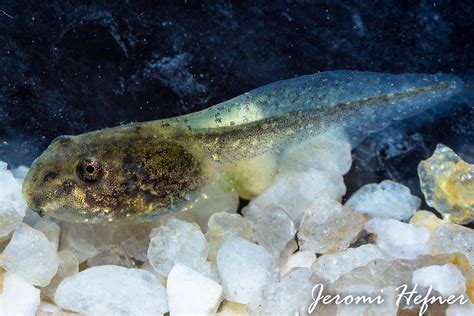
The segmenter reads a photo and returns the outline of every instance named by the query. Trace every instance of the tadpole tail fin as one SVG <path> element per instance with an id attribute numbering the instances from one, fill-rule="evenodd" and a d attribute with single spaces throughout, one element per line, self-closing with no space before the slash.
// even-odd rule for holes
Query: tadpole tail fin
<path id="1" fill-rule="evenodd" d="M 463 82 L 458 76 L 450 74 L 391 74 L 343 70 L 318 73 L 272 83 L 258 88 L 199 112 L 169 120 L 165 123 L 183 127 L 192 132 L 207 133 L 211 130 L 225 130 L 248 124 L 253 124 L 268 119 L 287 116 L 294 112 L 302 113 L 305 118 L 299 120 L 288 120 L 288 129 L 298 129 L 310 134 L 319 133 L 324 129 L 341 128 L 350 136 L 354 146 L 369 134 L 382 129 L 394 122 L 416 114 L 445 101 L 462 90 Z M 302 125 L 314 125 L 316 129 L 312 133 Z"/>
<path id="2" fill-rule="evenodd" d="M 450 99 L 463 91 L 464 83 L 458 76 L 450 74 L 405 74 L 401 75 L 383 75 L 390 76 L 378 89 L 384 90 L 388 86 L 394 87 L 398 86 L 398 92 L 383 93 L 379 96 L 358 101 L 353 104 L 348 104 L 346 110 L 340 110 L 345 114 L 340 118 L 342 128 L 350 138 L 353 147 L 357 146 L 364 138 L 371 134 L 381 130 L 393 123 L 421 113 L 428 109 L 438 105 L 443 106 Z"/>

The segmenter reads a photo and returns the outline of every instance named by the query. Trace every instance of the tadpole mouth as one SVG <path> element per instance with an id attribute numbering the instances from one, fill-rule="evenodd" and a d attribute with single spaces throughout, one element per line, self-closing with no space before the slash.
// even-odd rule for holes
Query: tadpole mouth
<path id="1" fill-rule="evenodd" d="M 31 208 L 30 206 L 30 210 L 31 210 L 36 213 L 42 218 L 45 217 L 45 212 L 43 210 L 36 208 Z"/>

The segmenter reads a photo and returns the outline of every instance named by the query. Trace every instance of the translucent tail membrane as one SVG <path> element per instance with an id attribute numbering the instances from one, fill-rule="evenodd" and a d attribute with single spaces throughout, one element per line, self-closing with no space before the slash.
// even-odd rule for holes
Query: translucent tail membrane
<path id="1" fill-rule="evenodd" d="M 286 147 L 289 141 L 298 142 L 310 137 L 335 129 L 344 131 L 350 138 L 354 146 L 369 134 L 384 128 L 391 123 L 419 113 L 448 99 L 462 89 L 463 81 L 455 75 L 439 74 L 408 74 L 396 75 L 367 72 L 345 71 L 320 72 L 319 73 L 278 82 L 264 86 L 200 112 L 176 118 L 171 120 L 194 134 L 206 135 L 207 140 L 212 139 L 212 143 L 205 141 L 213 154 L 222 157 L 233 158 L 229 148 L 235 155 L 237 146 L 240 150 L 240 158 L 257 155 L 272 148 Z"/>
<path id="2" fill-rule="evenodd" d="M 379 113 L 391 120 L 398 120 L 420 112 L 433 105 L 447 99 L 461 90 L 463 83 L 461 79 L 455 75 L 439 74 L 409 74 L 395 75 L 369 72 L 347 71 L 332 71 L 318 73 L 277 82 L 266 85 L 200 112 L 176 118 L 180 123 L 185 122 L 192 128 L 218 128 L 233 127 L 268 118 L 276 117 L 291 112 L 305 110 L 321 110 L 333 108 L 337 111 L 354 111 L 358 109 L 367 109 L 359 113 L 364 116 L 359 118 L 369 124 L 377 125 L 381 124 Z"/>

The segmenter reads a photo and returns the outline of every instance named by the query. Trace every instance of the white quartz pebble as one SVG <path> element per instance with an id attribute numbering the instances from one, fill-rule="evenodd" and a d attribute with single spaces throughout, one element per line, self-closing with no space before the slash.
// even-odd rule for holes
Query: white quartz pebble
<path id="1" fill-rule="evenodd" d="M 297 252 L 288 256 L 284 262 L 280 262 L 280 274 L 282 278 L 284 276 L 294 268 L 311 268 L 316 259 L 316 256 L 314 252 L 306 251 L 297 251 Z"/>
<path id="2" fill-rule="evenodd" d="M 168 276 L 167 283 L 167 291 L 169 311 L 171 316 L 176 315 L 194 314 L 195 315 L 210 315 L 216 312 L 221 300 L 222 292 L 222 287 L 216 282 L 206 277 L 184 265 L 180 264 L 176 264 L 171 270 Z"/>
<path id="3" fill-rule="evenodd" d="M 355 268 L 364 266 L 374 259 L 384 259 L 387 257 L 377 246 L 370 244 L 366 244 L 355 248 L 349 248 L 346 250 L 330 254 L 324 255 L 318 258 L 312 268 L 315 273 L 322 278 L 331 283 L 337 280 L 341 276 L 350 272 Z"/>
<path id="4" fill-rule="evenodd" d="M 255 241 L 266 248 L 270 253 L 277 255 L 284 249 L 290 240 L 294 239 L 296 232 L 295 223 L 281 207 L 270 205 L 264 208 L 260 208 L 255 206 L 246 207 L 242 210 L 244 217 L 252 222 L 253 234 Z"/>
<path id="5" fill-rule="evenodd" d="M 283 156 L 279 163 L 280 170 L 297 171 L 304 171 L 312 168 L 327 171 L 335 175 L 343 175 L 349 171 L 352 163 L 351 148 L 351 144 L 342 134 L 335 131 L 331 131 L 304 141 L 286 150 L 283 154 Z"/>
<path id="6" fill-rule="evenodd" d="M 386 219 L 376 218 L 369 221 L 365 225 L 365 230 L 376 235 L 376 245 L 387 254 L 395 258 L 406 259 L 415 259 L 417 256 L 428 253 L 428 241 L 430 237 L 429 231 L 427 228 L 405 223 L 392 219 Z"/>
<path id="7" fill-rule="evenodd" d="M 123 241 L 122 244 L 123 249 L 128 256 L 137 260 L 142 261 L 147 261 L 147 254 L 148 246 L 150 241 L 148 236 L 132 236 Z"/>
<path id="8" fill-rule="evenodd" d="M 208 223 L 209 228 L 206 233 L 205 236 L 208 242 L 209 248 L 209 259 L 214 261 L 218 251 L 224 241 L 230 238 L 235 238 L 237 237 L 246 239 L 252 241 L 252 223 L 238 214 L 231 214 L 224 212 L 220 212 L 212 215 Z"/>
<path id="9" fill-rule="evenodd" d="M 198 225 L 175 219 L 171 219 L 164 225 L 153 229 L 150 235 L 150 242 L 147 254 L 149 260 L 155 271 L 163 276 L 167 276 L 172 267 L 178 263 L 186 265 L 194 270 L 199 272 L 209 277 L 211 273 L 210 263 L 206 261 L 208 254 L 208 249 L 207 242 L 203 234 Z"/>
<path id="10" fill-rule="evenodd" d="M 129 268 L 134 268 L 136 267 L 134 262 L 125 252 L 121 246 L 115 245 L 103 245 L 97 249 L 97 253 L 94 257 L 87 259 L 87 266 L 90 267 L 104 265 L 114 265 L 121 266 Z"/>
<path id="11" fill-rule="evenodd" d="M 458 268 L 451 264 L 446 264 L 444 265 L 434 265 L 421 268 L 414 271 L 413 274 L 412 283 L 427 288 L 431 286 L 433 290 L 437 291 L 446 298 L 450 295 L 461 294 L 466 291 L 466 279 Z"/>
<path id="12" fill-rule="evenodd" d="M 231 213 L 236 213 L 239 205 L 239 197 L 236 191 L 231 190 L 227 190 L 215 185 L 209 185 L 203 189 L 200 196 L 195 203 L 193 203 L 184 210 L 175 214 L 174 217 L 178 219 L 198 224 L 201 228 L 203 232 L 207 232 L 209 219 L 213 214 L 221 212 Z"/>
<path id="13" fill-rule="evenodd" d="M 258 290 L 249 303 L 248 308 L 252 315 L 279 315 L 284 316 L 303 315 L 307 314 L 307 310 L 310 304 L 311 298 L 311 290 L 313 286 L 311 279 L 312 271 L 307 268 L 297 268 L 288 273 L 280 282 L 274 282 L 267 284 Z"/>
<path id="14" fill-rule="evenodd" d="M 363 229 L 364 219 L 363 215 L 346 206 L 342 206 L 339 202 L 327 197 L 321 197 L 307 207 L 302 218 L 298 234 L 298 242 L 302 250 L 325 254 L 343 250 L 348 248 L 350 244 L 354 242 Z"/>
<path id="15" fill-rule="evenodd" d="M 469 260 L 472 266 L 474 266 L 474 229 L 448 222 L 437 227 L 433 232 L 428 245 L 429 245 L 430 253 L 433 255 L 457 252 L 463 253 Z"/>
<path id="16" fill-rule="evenodd" d="M 48 297 L 49 299 L 53 300 L 57 288 L 62 281 L 66 278 L 78 273 L 79 269 L 79 262 L 77 258 L 74 253 L 68 250 L 61 250 L 58 254 L 59 260 L 59 264 L 58 271 L 52 279 L 48 286 L 44 287 L 42 290 L 42 296 Z"/>
<path id="17" fill-rule="evenodd" d="M 40 303 L 40 290 L 31 285 L 20 278 L 10 273 L 6 272 L 3 275 L 3 291 L 0 289 L 0 315 L 11 316 L 9 315 L 34 316 Z"/>
<path id="18" fill-rule="evenodd" d="M 8 235 L 22 220 L 25 215 L 26 203 L 23 201 L 21 184 L 14 177 L 11 171 L 7 170 L 7 164 L 0 161 L 0 238 Z"/>
<path id="19" fill-rule="evenodd" d="M 162 315 L 168 311 L 165 289 L 154 275 L 147 271 L 139 269 L 130 269 L 122 267 L 121 266 L 99 266 L 90 268 L 63 280 L 57 289 L 55 295 L 54 300 L 57 305 L 64 309 L 88 315 Z"/>
<path id="20" fill-rule="evenodd" d="M 21 165 L 12 170 L 11 171 L 13 175 L 16 179 L 22 180 L 24 179 L 26 175 L 29 170 L 29 168 L 23 165 Z"/>
<path id="21" fill-rule="evenodd" d="M 75 316 L 73 315 L 67 315 L 73 313 L 65 313 L 62 309 L 55 305 L 49 303 L 43 302 L 41 302 L 39 306 L 37 311 L 36 316 Z"/>
<path id="22" fill-rule="evenodd" d="M 101 238 L 96 235 L 95 225 L 84 223 L 61 222 L 60 250 L 68 250 L 74 252 L 80 263 L 81 263 L 94 256 L 97 254 L 97 248 L 95 247 L 94 240 L 97 238 Z"/>
<path id="23" fill-rule="evenodd" d="M 58 257 L 54 248 L 45 235 L 41 231 L 34 229 L 27 225 L 22 223 L 14 231 L 12 238 L 2 254 L 1 264 L 4 269 L 22 278 L 29 283 L 38 286 L 46 286 L 57 272 L 59 261 Z"/>
<path id="24" fill-rule="evenodd" d="M 249 242 L 243 239 L 236 238 L 227 240 L 220 249 L 217 256 L 217 265 L 223 288 L 224 297 L 228 300 L 244 304 L 248 303 L 260 288 L 267 283 L 274 279 L 276 272 L 274 259 L 264 247 Z"/>
<path id="25" fill-rule="evenodd" d="M 41 219 L 35 223 L 33 227 L 33 228 L 38 230 L 44 233 L 53 246 L 53 247 L 57 252 L 59 244 L 60 229 L 59 225 L 54 222 L 47 219 Z"/>
<path id="26" fill-rule="evenodd" d="M 282 172 L 278 174 L 273 184 L 263 193 L 255 199 L 250 202 L 249 206 L 262 209 L 270 205 L 280 206 L 298 226 L 307 205 L 312 202 L 318 197 L 324 195 L 336 200 L 338 200 L 345 194 L 346 190 L 342 176 L 335 176 L 329 172 L 315 169 L 310 169 L 303 172 Z"/>
<path id="27" fill-rule="evenodd" d="M 390 218 L 400 220 L 408 220 L 416 211 L 419 208 L 421 201 L 418 197 L 411 195 L 409 188 L 403 185 L 390 180 L 386 180 L 376 184 L 367 184 L 354 193 L 347 202 L 346 205 L 353 207 L 356 211 L 368 214 L 373 217 Z"/>
<path id="28" fill-rule="evenodd" d="M 446 310 L 446 316 L 470 316 L 474 315 L 474 304 L 469 301 L 465 304 L 460 304 L 458 303 L 451 305 L 450 304 Z"/>

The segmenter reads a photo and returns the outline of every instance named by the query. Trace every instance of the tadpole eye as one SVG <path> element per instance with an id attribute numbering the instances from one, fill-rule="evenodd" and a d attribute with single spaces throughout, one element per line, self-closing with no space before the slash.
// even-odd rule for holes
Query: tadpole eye
<path id="1" fill-rule="evenodd" d="M 76 171 L 77 175 L 82 181 L 90 183 L 98 180 L 102 174 L 102 169 L 101 165 L 97 160 L 88 158 L 80 161 L 77 166 Z"/>

